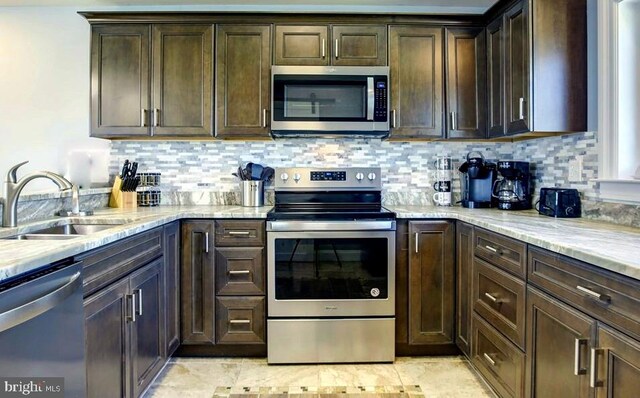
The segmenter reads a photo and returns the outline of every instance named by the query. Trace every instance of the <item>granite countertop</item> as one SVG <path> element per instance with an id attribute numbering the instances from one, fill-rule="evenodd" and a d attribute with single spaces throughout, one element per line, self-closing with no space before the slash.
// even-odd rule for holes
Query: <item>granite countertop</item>
<path id="1" fill-rule="evenodd" d="M 390 206 L 384 207 L 395 212 L 400 219 L 455 219 L 505 235 L 640 280 L 640 229 L 581 219 L 556 219 L 539 215 L 534 211 L 509 212 L 492 209 L 468 209 L 457 207 L 413 206 Z M 81 218 L 60 218 L 24 224 L 16 228 L 0 228 L 0 238 L 58 225 L 76 222 L 85 224 L 89 223 L 114 224 L 114 227 L 93 234 L 66 240 L 0 240 L 0 281 L 52 263 L 179 219 L 218 218 L 241 218 L 264 219 L 271 207 L 249 208 L 238 206 L 162 206 L 153 208 L 139 208 L 134 210 L 106 209 L 97 211 L 94 216 Z"/>
<path id="2" fill-rule="evenodd" d="M 470 209 L 459 207 L 414 206 L 384 206 L 388 209 L 395 212 L 398 218 L 411 219 L 455 219 L 502 234 L 515 239 L 577 259 L 640 280 L 640 229 L 584 219 L 558 219 L 540 215 L 535 210 L 523 211 L 503 211 L 495 209 Z"/>

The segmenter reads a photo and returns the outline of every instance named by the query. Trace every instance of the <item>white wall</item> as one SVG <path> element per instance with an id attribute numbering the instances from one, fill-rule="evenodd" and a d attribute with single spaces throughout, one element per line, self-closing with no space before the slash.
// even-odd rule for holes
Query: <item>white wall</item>
<path id="1" fill-rule="evenodd" d="M 72 8 L 35 8 L 31 7 L 9 8 L 0 8 L 0 179 L 4 182 L 6 172 L 12 165 L 28 159 L 29 164 L 22 167 L 18 175 L 37 170 L 48 170 L 61 173 L 67 173 L 67 161 L 71 151 L 92 151 L 94 163 L 92 167 L 94 181 L 106 181 L 107 176 L 109 141 L 89 138 L 89 59 L 90 29 L 87 21 Z M 56 190 L 55 185 L 47 180 L 36 180 L 26 186 L 25 191 Z"/>

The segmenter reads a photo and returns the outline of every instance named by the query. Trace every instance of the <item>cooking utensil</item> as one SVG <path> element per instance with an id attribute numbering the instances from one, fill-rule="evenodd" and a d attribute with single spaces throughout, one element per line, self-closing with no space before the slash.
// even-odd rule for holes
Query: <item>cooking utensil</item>
<path id="1" fill-rule="evenodd" d="M 260 179 L 260 180 L 265 181 L 265 182 L 270 181 L 273 179 L 275 172 L 273 168 L 269 167 L 265 167 L 262 172 Z"/>
<path id="2" fill-rule="evenodd" d="M 127 158 L 124 163 L 123 168 L 122 168 L 120 177 L 123 179 L 125 178 L 128 173 L 129 167 L 129 161 Z"/>
<path id="3" fill-rule="evenodd" d="M 258 164 L 254 164 L 252 165 L 251 174 L 251 180 L 256 181 L 262 180 L 261 179 L 262 173 L 264 168 L 262 165 Z"/>
<path id="4" fill-rule="evenodd" d="M 130 170 L 130 177 L 135 177 L 137 172 L 138 164 L 137 162 L 133 162 L 131 167 Z"/>

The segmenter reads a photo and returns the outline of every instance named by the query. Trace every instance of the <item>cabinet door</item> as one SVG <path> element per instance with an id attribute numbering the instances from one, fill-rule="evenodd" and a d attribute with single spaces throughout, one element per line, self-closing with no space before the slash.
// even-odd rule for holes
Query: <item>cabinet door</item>
<path id="1" fill-rule="evenodd" d="M 164 323 L 162 319 L 165 313 L 164 302 L 163 275 L 164 258 L 159 258 L 150 264 L 135 272 L 130 278 L 130 290 L 132 294 L 135 314 L 135 321 L 131 323 L 131 363 L 133 387 L 133 396 L 138 397 L 161 369 L 164 364 L 163 352 L 164 348 Z"/>
<path id="2" fill-rule="evenodd" d="M 506 82 L 505 86 L 506 90 L 506 112 L 507 134 L 514 134 L 529 131 L 530 127 L 529 119 L 530 99 L 530 80 L 529 73 L 530 67 L 528 17 L 529 11 L 528 1 L 520 1 L 505 13 L 505 34 L 506 52 L 505 56 L 506 64 L 505 76 Z"/>
<path id="3" fill-rule="evenodd" d="M 148 113 L 150 96 L 149 85 L 149 73 L 150 69 L 149 58 L 150 25 L 129 24 L 127 25 L 97 25 L 92 27 L 91 50 L 91 136 L 107 138 L 142 136 L 148 136 L 150 132 L 148 125 L 149 119 Z"/>
<path id="4" fill-rule="evenodd" d="M 598 329 L 599 349 L 594 351 L 597 356 L 596 361 L 599 365 L 594 369 L 595 373 L 596 395 L 597 398 L 616 398 L 637 397 L 640 390 L 640 342 L 629 338 L 611 329 L 599 325 Z"/>
<path id="5" fill-rule="evenodd" d="M 119 282 L 115 283 L 84 300 L 85 322 L 85 344 L 87 387 L 87 397 L 91 398 L 114 397 L 131 397 L 130 364 L 128 359 L 129 335 L 128 329 L 131 322 L 131 302 L 129 293 L 129 279 L 125 278 Z"/>
<path id="6" fill-rule="evenodd" d="M 487 125 L 486 118 L 486 49 L 484 28 L 451 28 L 446 30 L 446 38 L 447 42 L 446 51 L 447 110 L 448 112 L 447 137 L 467 139 L 476 138 L 485 138 Z"/>
<path id="7" fill-rule="evenodd" d="M 164 275 L 165 281 L 164 289 L 165 295 L 165 345 L 164 358 L 170 357 L 180 344 L 180 233 L 179 222 L 174 222 L 164 227 L 164 257 L 165 271 Z"/>
<path id="8" fill-rule="evenodd" d="M 328 26 L 324 25 L 318 26 L 276 25 L 275 30 L 275 65 L 309 65 L 324 66 L 329 64 L 328 33 Z"/>
<path id="9" fill-rule="evenodd" d="M 529 286 L 527 297 L 527 321 L 529 326 L 527 336 L 527 356 L 526 373 L 528 382 L 526 383 L 527 397 L 589 397 L 589 349 L 593 344 L 595 333 L 595 321 L 581 313 L 553 298 Z"/>
<path id="10" fill-rule="evenodd" d="M 332 41 L 333 45 L 332 54 L 332 64 L 342 66 L 382 66 L 387 65 L 387 28 L 383 25 L 334 25 L 332 28 Z"/>
<path id="11" fill-rule="evenodd" d="M 216 53 L 217 69 L 216 76 L 217 103 L 216 136 L 223 138 L 262 137 L 269 138 L 268 116 L 270 104 L 271 31 L 271 27 L 267 25 L 218 25 L 217 30 L 217 44 Z"/>
<path id="12" fill-rule="evenodd" d="M 213 345 L 215 341 L 214 287 L 214 252 L 213 245 L 214 233 L 213 222 L 203 221 L 187 221 L 182 224 L 182 248 L 181 297 L 181 314 L 182 344 L 208 344 Z"/>
<path id="13" fill-rule="evenodd" d="M 153 82 L 153 107 L 151 116 L 153 127 L 153 135 L 162 136 L 213 136 L 213 35 L 212 25 L 171 25 L 159 24 L 153 26 L 152 46 Z"/>
<path id="14" fill-rule="evenodd" d="M 505 97 L 504 85 L 505 81 L 504 70 L 505 51 L 504 44 L 504 27 L 503 16 L 501 15 L 489 24 L 486 29 L 487 43 L 487 67 L 488 101 L 487 105 L 488 111 L 488 134 L 490 138 L 503 137 L 505 133 L 504 101 Z"/>
<path id="15" fill-rule="evenodd" d="M 443 84 L 442 63 L 443 59 L 442 44 L 442 29 L 407 26 L 391 26 L 390 31 L 389 52 L 392 122 L 391 138 L 444 138 L 443 125 Z"/>
<path id="16" fill-rule="evenodd" d="M 470 356 L 472 340 L 471 326 L 472 304 L 472 288 L 473 240 L 473 226 L 468 224 L 459 222 L 456 226 L 456 328 L 456 344 L 464 354 L 468 357 Z"/>
<path id="17" fill-rule="evenodd" d="M 454 272 L 454 243 L 455 235 L 453 223 L 444 221 L 418 221 L 409 223 L 410 243 L 409 276 L 409 344 L 432 344 L 453 343 L 454 339 L 453 331 L 454 327 L 454 293 L 455 289 Z"/>

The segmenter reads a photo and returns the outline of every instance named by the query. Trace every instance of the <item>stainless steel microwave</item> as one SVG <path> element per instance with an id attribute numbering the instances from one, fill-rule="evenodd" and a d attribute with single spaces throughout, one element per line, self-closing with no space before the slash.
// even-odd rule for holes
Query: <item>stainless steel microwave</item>
<path id="1" fill-rule="evenodd" d="M 272 85 L 271 130 L 273 136 L 357 136 L 378 137 L 387 136 L 389 132 L 389 67 L 325 66 L 272 66 Z"/>

